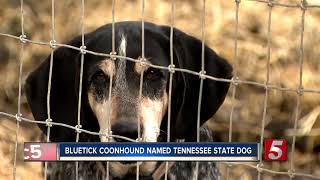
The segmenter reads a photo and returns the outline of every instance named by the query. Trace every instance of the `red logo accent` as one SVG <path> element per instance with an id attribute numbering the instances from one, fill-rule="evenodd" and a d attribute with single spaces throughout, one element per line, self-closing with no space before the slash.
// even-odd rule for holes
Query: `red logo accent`
<path id="1" fill-rule="evenodd" d="M 286 140 L 284 139 L 268 139 L 264 140 L 264 159 L 270 161 L 285 161 L 286 159 Z"/>
<path id="2" fill-rule="evenodd" d="M 53 143 L 32 143 L 26 142 L 28 143 L 24 143 L 24 160 L 27 161 L 56 161 L 57 159 L 57 144 Z"/>

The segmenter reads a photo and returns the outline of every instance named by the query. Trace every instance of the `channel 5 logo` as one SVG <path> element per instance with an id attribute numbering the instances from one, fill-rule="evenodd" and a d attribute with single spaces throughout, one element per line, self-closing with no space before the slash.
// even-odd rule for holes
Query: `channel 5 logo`
<path id="1" fill-rule="evenodd" d="M 265 140 L 264 141 L 264 159 L 268 161 L 285 161 L 286 159 L 286 146 L 287 144 L 285 139 L 267 139 Z"/>

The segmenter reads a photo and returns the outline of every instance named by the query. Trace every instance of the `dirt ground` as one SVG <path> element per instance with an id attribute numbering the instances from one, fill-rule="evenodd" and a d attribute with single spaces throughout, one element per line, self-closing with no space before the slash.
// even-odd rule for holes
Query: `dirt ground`
<path id="1" fill-rule="evenodd" d="M 206 43 L 232 64 L 238 66 L 238 75 L 240 79 L 264 83 L 266 79 L 267 65 L 267 50 L 268 8 L 266 4 L 247 0 L 243 0 L 240 5 L 239 17 L 238 58 L 234 60 L 235 5 L 234 0 L 206 0 Z M 285 88 L 296 88 L 299 82 L 299 55 L 301 16 L 301 9 L 295 8 L 274 7 L 272 11 L 271 33 L 272 31 L 270 69 L 270 84 Z M 260 130 L 262 117 L 265 89 L 256 86 L 240 84 L 237 88 L 236 99 L 232 102 L 231 89 L 220 111 L 207 124 L 212 128 L 216 140 L 223 141 L 228 141 L 230 111 L 234 103 L 233 128 L 233 141 L 260 141 Z M 298 124 L 298 128 L 301 135 L 297 139 L 297 146 L 294 153 L 295 171 L 320 176 L 320 94 L 314 93 L 304 93 L 301 98 L 301 109 Z M 17 114 L 19 58 L 20 46 L 19 41 L 0 36 L 0 112 Z M 288 142 L 288 149 L 291 149 L 292 132 L 297 96 L 296 92 L 287 92 L 270 89 L 267 109 L 265 129 L 265 138 L 286 138 Z M 311 8 L 306 11 L 304 38 L 304 57 L 303 76 L 302 80 L 304 89 L 320 90 L 320 65 L 319 61 L 320 51 L 320 8 Z M 51 37 L 51 1 L 24 0 L 24 28 L 29 39 L 49 42 Z M 80 33 L 80 1 L 66 0 L 56 2 L 55 13 L 56 38 L 58 42 L 65 42 Z M 0 179 L 12 179 L 12 172 L 15 142 L 16 126 L 15 120 L 0 115 Z M 23 141 L 40 141 L 40 132 L 36 125 L 28 123 L 21 123 L 18 135 L 17 172 L 17 179 L 42 179 L 41 163 L 24 163 L 22 155 Z M 175 26 L 191 35 L 201 38 L 201 1 L 183 0 L 176 0 Z M 111 0 L 90 0 L 85 3 L 85 31 L 89 32 L 102 25 L 111 22 Z M 0 0 L 0 33 L 7 33 L 19 36 L 21 32 L 20 15 L 20 0 Z M 171 5 L 169 0 L 150 0 L 145 2 L 145 20 L 159 24 L 170 24 Z M 23 79 L 50 53 L 50 47 L 27 44 L 22 59 L 24 64 L 23 73 Z M 116 21 L 133 20 L 140 20 L 140 10 L 141 0 L 127 0 L 125 1 L 116 1 Z M 231 167 L 230 175 L 231 179 L 257 179 L 257 170 L 241 165 Z M 287 162 L 264 162 L 264 168 L 280 171 L 288 171 L 290 156 L 289 152 Z M 24 117 L 33 118 L 29 110 L 25 97 L 22 97 L 22 113 Z M 263 173 L 264 179 L 289 179 L 286 175 L 273 175 L 269 173 Z M 298 4 L 300 0 L 274 0 L 281 3 Z M 221 172 L 225 178 L 226 165 L 220 164 Z M 309 4 L 320 5 L 319 0 L 308 0 Z M 299 176 L 294 179 L 307 179 Z"/>

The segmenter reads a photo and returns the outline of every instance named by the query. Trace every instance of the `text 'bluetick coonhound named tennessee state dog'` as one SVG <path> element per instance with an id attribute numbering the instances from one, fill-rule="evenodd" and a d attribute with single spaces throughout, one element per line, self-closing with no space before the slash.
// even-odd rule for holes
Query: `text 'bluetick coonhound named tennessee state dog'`
<path id="1" fill-rule="evenodd" d="M 109 119 L 112 134 L 137 139 L 138 135 L 138 121 L 141 125 L 140 129 L 142 140 L 148 142 L 166 141 L 167 133 L 171 134 L 171 141 L 183 140 L 188 141 L 196 141 L 197 123 L 197 112 L 200 78 L 195 75 L 178 71 L 174 72 L 172 84 L 172 95 L 170 132 L 167 132 L 167 119 L 169 80 L 170 72 L 165 69 L 158 69 L 121 58 L 112 59 L 87 53 L 84 56 L 83 81 L 81 101 L 81 121 L 82 129 L 98 132 L 105 132 L 108 128 L 107 120 Z M 50 104 L 51 119 L 55 122 L 63 123 L 73 126 L 77 124 L 78 97 L 81 61 L 81 53 L 77 50 L 61 47 L 54 50 Z M 47 96 L 50 62 L 50 55 L 37 69 L 28 76 L 26 86 L 27 98 L 35 119 L 39 121 L 47 120 Z M 170 26 L 160 26 L 150 23 L 145 23 L 145 60 L 150 64 L 167 67 L 170 65 Z M 176 68 L 188 69 L 197 72 L 201 72 L 201 55 L 202 45 L 201 41 L 174 28 L 173 35 L 173 61 Z M 120 22 L 115 24 L 115 44 L 117 55 L 137 59 L 141 57 L 142 35 L 141 22 Z M 213 116 L 223 102 L 229 87 L 229 83 L 204 79 L 201 109 L 201 124 L 205 123 L 209 118 Z M 108 24 L 84 36 L 87 50 L 102 53 L 112 53 L 112 25 Z M 232 68 L 224 59 L 220 57 L 209 47 L 205 46 L 205 70 L 207 75 L 228 79 L 232 78 Z M 106 175 L 106 162 L 79 162 L 79 179 L 104 179 Z M 50 162 L 48 166 L 48 179 L 72 179 L 75 175 L 75 163 L 69 162 Z M 109 173 L 113 179 L 128 179 L 136 177 L 136 163 L 110 162 Z M 168 178 L 173 179 L 192 179 L 195 175 L 195 162 L 176 162 L 170 168 Z M 75 130 L 59 126 L 53 126 L 51 129 L 50 142 L 71 142 L 76 140 Z M 220 177 L 214 162 L 200 162 L 198 179 L 216 179 Z M 140 167 L 140 179 L 150 179 L 163 163 L 159 162 L 141 162 Z M 85 133 L 80 133 L 79 141 L 83 142 L 106 141 L 106 136 L 99 137 Z M 207 141 L 213 140 L 207 129 L 201 128 L 201 141 Z M 67 44 L 77 47 L 81 47 L 81 37 L 76 37 Z M 139 99 L 140 77 L 143 71 L 142 97 Z M 46 125 L 38 125 L 45 134 L 47 130 Z M 123 141 L 122 139 L 114 138 L 109 141 Z M 112 83 L 112 92 L 109 92 L 110 83 Z"/>

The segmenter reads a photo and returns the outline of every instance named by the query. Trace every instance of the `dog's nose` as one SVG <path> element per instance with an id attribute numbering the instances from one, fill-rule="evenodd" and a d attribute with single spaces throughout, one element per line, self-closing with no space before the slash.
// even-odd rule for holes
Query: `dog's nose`
<path id="1" fill-rule="evenodd" d="M 121 122 L 115 124 L 111 127 L 112 133 L 112 134 L 117 135 L 123 136 L 131 139 L 136 140 L 138 137 L 138 124 L 136 123 L 131 122 L 121 123 L 123 122 L 119 123 Z M 123 142 L 127 141 L 127 140 L 119 138 L 114 138 L 115 140 L 119 142 Z"/>

